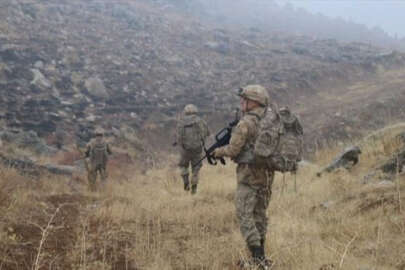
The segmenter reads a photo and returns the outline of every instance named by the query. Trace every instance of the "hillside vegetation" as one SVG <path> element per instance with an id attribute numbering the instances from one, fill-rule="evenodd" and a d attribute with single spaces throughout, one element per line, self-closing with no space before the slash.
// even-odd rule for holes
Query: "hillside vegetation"
<path id="1" fill-rule="evenodd" d="M 168 156 L 166 165 L 149 171 L 144 175 L 132 174 L 130 168 L 124 176 L 121 169 L 112 171 L 108 184 L 97 193 L 88 193 L 85 181 L 80 178 L 57 178 L 45 175 L 41 179 L 31 180 L 10 169 L 2 168 L 0 174 L 0 269 L 217 269 L 237 269 L 236 262 L 247 255 L 237 224 L 233 202 L 235 188 L 234 165 L 211 167 L 205 166 L 202 171 L 199 193 L 195 196 L 183 193 L 181 179 L 174 168 L 175 156 Z M 376 179 L 366 182 L 364 177 L 385 159 L 391 156 L 400 146 L 394 137 L 405 129 L 398 125 L 374 134 L 359 142 L 363 151 L 359 164 L 350 171 L 342 170 L 316 178 L 315 173 L 341 150 L 342 146 L 326 149 L 317 153 L 317 161 L 301 167 L 296 177 L 297 193 L 294 188 L 295 177 L 278 175 L 273 187 L 273 194 L 269 209 L 268 255 L 277 263 L 273 269 L 390 269 L 405 270 L 405 218 L 403 196 L 405 189 L 405 175 L 398 173 L 393 180 Z"/>

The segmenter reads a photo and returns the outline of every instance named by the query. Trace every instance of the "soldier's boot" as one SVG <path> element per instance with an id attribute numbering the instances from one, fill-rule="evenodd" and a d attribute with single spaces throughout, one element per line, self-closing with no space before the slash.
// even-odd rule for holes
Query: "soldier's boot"
<path id="1" fill-rule="evenodd" d="M 185 191 L 189 191 L 190 190 L 189 175 L 182 175 L 183 178 L 184 188 Z"/>
<path id="2" fill-rule="evenodd" d="M 249 246 L 249 249 L 251 253 L 252 259 L 252 264 L 262 270 L 266 270 L 271 268 L 272 264 L 270 261 L 265 258 L 264 249 L 264 243 L 263 241 L 263 246 Z"/>
<path id="3" fill-rule="evenodd" d="M 193 184 L 191 188 L 191 194 L 196 194 L 197 190 L 197 184 Z"/>
<path id="4" fill-rule="evenodd" d="M 265 239 L 262 238 L 260 241 L 260 246 L 263 251 L 263 259 L 262 263 L 269 268 L 274 264 L 273 261 L 267 258 L 266 259 L 265 250 Z"/>

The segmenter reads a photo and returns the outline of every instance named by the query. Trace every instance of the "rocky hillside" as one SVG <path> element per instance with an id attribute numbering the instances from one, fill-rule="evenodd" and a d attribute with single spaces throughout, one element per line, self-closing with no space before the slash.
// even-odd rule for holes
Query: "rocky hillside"
<path id="1" fill-rule="evenodd" d="M 214 22 L 231 27 L 246 28 L 256 28 L 268 33 L 284 33 L 304 35 L 327 39 L 331 38 L 349 42 L 363 42 L 377 44 L 381 46 L 403 50 L 405 49 L 405 40 L 392 36 L 381 28 L 377 26 L 371 27 L 345 19 L 341 17 L 336 18 L 330 17 L 320 13 L 314 13 L 301 7 L 296 7 L 294 2 L 271 0 L 251 0 L 247 1 L 241 0 L 223 0 L 219 1 L 213 0 L 154 0 L 158 2 L 197 16 L 202 20 Z M 366 4 L 363 8 L 367 9 Z"/>
<path id="2" fill-rule="evenodd" d="M 234 94 L 237 87 L 250 83 L 259 83 L 266 86 L 274 100 L 298 109 L 304 107 L 306 101 L 310 100 L 316 104 L 317 98 L 327 89 L 341 87 L 331 97 L 339 96 L 347 90 L 345 86 L 371 77 L 384 71 L 398 69 L 405 66 L 405 56 L 399 53 L 382 50 L 374 46 L 358 43 L 340 43 L 334 40 L 318 40 L 302 36 L 268 35 L 256 29 L 234 31 L 217 25 L 203 23 L 162 4 L 139 1 L 115 3 L 107 1 L 2 0 L 0 6 L 0 115 L 5 125 L 38 132 L 42 136 L 48 136 L 61 129 L 70 136 L 95 125 L 102 125 L 108 128 L 119 128 L 125 124 L 140 132 L 148 132 L 150 140 L 159 142 L 162 138 L 160 130 L 170 131 L 178 111 L 187 103 L 196 103 L 209 119 L 216 119 L 213 124 L 223 124 L 222 120 L 229 119 L 233 107 L 238 104 Z M 319 110 L 312 106 L 301 110 L 305 115 L 304 121 L 309 122 L 313 115 L 319 115 Z M 317 136 L 323 136 L 322 132 L 316 131 Z M 328 119 L 318 120 L 325 124 Z M 314 126 L 307 131 L 312 134 Z"/>

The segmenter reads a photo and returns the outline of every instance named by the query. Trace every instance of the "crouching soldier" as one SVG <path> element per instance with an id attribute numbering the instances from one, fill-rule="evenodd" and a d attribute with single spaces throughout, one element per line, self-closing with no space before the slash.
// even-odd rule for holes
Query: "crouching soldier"
<path id="1" fill-rule="evenodd" d="M 88 170 L 88 176 L 89 186 L 90 190 L 95 191 L 96 189 L 96 182 L 98 174 L 99 174 L 102 182 L 105 183 L 107 178 L 107 174 L 106 167 L 108 159 L 108 155 L 112 154 L 109 144 L 105 142 L 103 129 L 97 128 L 95 131 L 95 138 L 90 141 L 87 146 L 85 154 L 86 158 L 90 158 L 90 162 Z"/>
<path id="2" fill-rule="evenodd" d="M 361 149 L 357 146 L 353 146 L 346 148 L 334 161 L 325 168 L 316 174 L 320 178 L 324 172 L 329 173 L 341 167 L 346 168 L 344 169 L 349 170 L 355 166 L 359 161 L 359 157 L 361 153 Z"/>
<path id="3" fill-rule="evenodd" d="M 195 194 L 197 190 L 198 180 L 199 180 L 198 175 L 202 166 L 202 162 L 195 166 L 192 165 L 195 164 L 201 159 L 203 150 L 203 142 L 209 135 L 209 131 L 205 121 L 197 115 L 198 111 L 197 107 L 192 104 L 188 104 L 184 109 L 183 113 L 180 118 L 177 125 L 176 140 L 176 144 L 178 145 L 180 152 L 180 157 L 179 166 L 184 184 L 184 191 L 190 191 L 189 168 L 191 166 L 192 175 L 191 184 L 191 193 Z"/>

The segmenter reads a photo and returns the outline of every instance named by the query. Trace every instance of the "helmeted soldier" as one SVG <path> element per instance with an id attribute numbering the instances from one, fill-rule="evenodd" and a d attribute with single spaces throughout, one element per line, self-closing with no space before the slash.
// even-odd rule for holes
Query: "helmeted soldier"
<path id="1" fill-rule="evenodd" d="M 203 142 L 209 135 L 209 130 L 206 122 L 198 116 L 198 110 L 196 106 L 192 104 L 185 105 L 185 107 L 183 112 L 178 121 L 176 136 L 176 142 L 180 150 L 180 157 L 179 166 L 183 180 L 185 192 L 190 190 L 189 167 L 191 165 L 192 176 L 191 183 L 191 193 L 196 194 L 199 177 L 198 175 L 202 165 L 201 163 L 193 167 L 192 165 L 198 162 L 202 155 Z"/>
<path id="2" fill-rule="evenodd" d="M 283 124 L 285 134 L 286 133 L 294 134 L 294 138 L 300 143 L 299 152 L 298 156 L 300 157 L 297 161 L 301 161 L 301 157 L 303 155 L 303 137 L 304 133 L 303 128 L 300 122 L 298 117 L 293 113 L 291 111 L 289 107 L 288 106 L 284 106 L 279 109 L 279 114 L 282 122 Z"/>
<path id="3" fill-rule="evenodd" d="M 264 268 L 271 262 L 265 258 L 265 252 L 264 250 L 268 223 L 266 211 L 268 207 L 271 194 L 271 189 L 274 177 L 274 172 L 263 166 L 255 163 L 251 158 L 251 152 L 258 134 L 259 122 L 264 116 L 269 106 L 269 97 L 265 88 L 259 85 L 249 85 L 240 89 L 239 93 L 241 110 L 244 113 L 242 118 L 234 130 L 229 145 L 216 149 L 214 153 L 214 157 L 230 157 L 237 165 L 236 172 L 237 176 L 236 205 L 236 212 L 239 222 L 242 235 L 246 242 L 253 259 L 253 263 Z"/>
<path id="4" fill-rule="evenodd" d="M 284 106 L 279 109 L 279 113 L 282 121 L 283 121 L 284 125 L 294 129 L 297 131 L 295 132 L 299 134 L 299 135 L 303 135 L 303 129 L 301 124 L 297 116 L 291 112 L 291 111 L 288 106 Z"/>
<path id="5" fill-rule="evenodd" d="M 87 145 L 85 153 L 86 158 L 90 158 L 90 162 L 88 170 L 88 176 L 89 186 L 91 190 L 96 190 L 96 182 L 98 174 L 99 174 L 102 182 L 105 183 L 107 176 L 106 165 L 107 167 L 108 155 L 112 154 L 109 144 L 105 141 L 104 136 L 104 130 L 101 128 L 97 128 L 95 131 L 95 138 L 90 141 Z"/>

